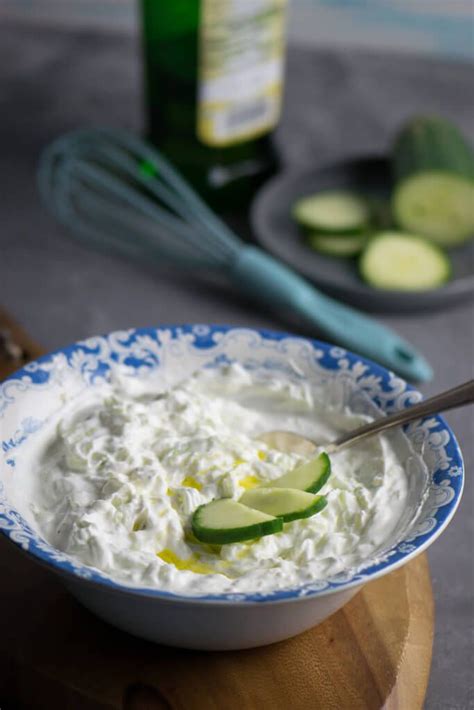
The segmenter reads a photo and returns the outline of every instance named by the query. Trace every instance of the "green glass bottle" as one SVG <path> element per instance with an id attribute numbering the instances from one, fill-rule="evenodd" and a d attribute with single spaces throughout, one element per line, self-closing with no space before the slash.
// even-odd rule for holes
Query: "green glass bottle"
<path id="1" fill-rule="evenodd" d="M 276 160 L 270 136 L 279 119 L 283 83 L 284 39 L 286 0 L 142 0 L 143 38 L 148 126 L 148 136 L 214 206 L 224 208 L 245 204 L 254 192 L 256 187 L 275 170 Z"/>

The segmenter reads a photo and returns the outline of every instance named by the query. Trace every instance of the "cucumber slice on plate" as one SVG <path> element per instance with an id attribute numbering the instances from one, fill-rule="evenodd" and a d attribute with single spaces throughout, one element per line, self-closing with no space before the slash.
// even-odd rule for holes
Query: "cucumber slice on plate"
<path id="1" fill-rule="evenodd" d="M 442 246 L 449 247 L 462 243 L 474 234 L 474 152 L 457 128 L 447 121 L 436 117 L 417 117 L 408 123 L 397 137 L 393 151 L 393 170 L 396 184 L 392 200 L 393 213 L 396 221 L 402 229 L 422 235 Z"/>
<path id="2" fill-rule="evenodd" d="M 284 522 L 289 522 L 298 519 L 309 517 L 319 512 L 326 506 L 327 502 L 325 497 L 312 494 L 304 491 L 291 488 L 280 488 L 260 487 L 247 491 L 240 499 L 240 503 L 267 514 L 276 516 Z"/>
<path id="3" fill-rule="evenodd" d="M 294 204 L 293 215 L 296 221 L 302 226 L 319 233 L 338 234 L 354 234 L 365 230 L 370 222 L 371 212 L 368 200 L 355 193 L 341 190 L 342 191 L 325 191 L 301 198 Z"/>
<path id="4" fill-rule="evenodd" d="M 400 232 L 381 232 L 373 237 L 361 257 L 359 265 L 361 276 L 370 285 L 380 289 L 407 291 L 421 291 L 439 287 L 449 279 L 451 274 L 451 264 L 449 258 L 439 247 L 423 238 L 413 235 Z"/>
<path id="5" fill-rule="evenodd" d="M 296 467 L 292 470 L 276 479 L 265 484 L 261 488 L 291 488 L 316 494 L 327 481 L 331 472 L 331 467 L 330 460 L 327 454 L 323 452 L 316 458 L 311 459 L 309 462 Z"/>
<path id="6" fill-rule="evenodd" d="M 353 235 L 322 235 L 315 233 L 310 233 L 307 238 L 307 243 L 311 248 L 320 253 L 330 256 L 346 258 L 350 258 L 355 256 L 361 252 L 366 243 L 367 239 L 365 236 Z"/>
<path id="7" fill-rule="evenodd" d="M 260 537 L 281 531 L 283 526 L 282 519 L 258 510 L 250 508 L 239 502 L 227 498 L 214 500 L 197 508 L 192 517 L 192 532 L 199 541 L 217 544 L 226 544 Z"/>

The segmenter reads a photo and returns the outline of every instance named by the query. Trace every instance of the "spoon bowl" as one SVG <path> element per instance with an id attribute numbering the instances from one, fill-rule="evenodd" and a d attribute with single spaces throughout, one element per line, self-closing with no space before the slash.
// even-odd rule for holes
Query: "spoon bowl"
<path id="1" fill-rule="evenodd" d="M 455 408 L 474 403 L 474 378 L 467 382 L 389 416 L 383 417 L 338 437 L 335 441 L 326 443 L 322 442 L 318 443 L 310 440 L 290 431 L 272 431 L 261 434 L 258 438 L 271 447 L 289 453 L 297 453 L 310 457 L 316 454 L 318 448 L 323 448 L 330 455 L 342 448 L 359 442 L 374 435 L 425 417 Z"/>

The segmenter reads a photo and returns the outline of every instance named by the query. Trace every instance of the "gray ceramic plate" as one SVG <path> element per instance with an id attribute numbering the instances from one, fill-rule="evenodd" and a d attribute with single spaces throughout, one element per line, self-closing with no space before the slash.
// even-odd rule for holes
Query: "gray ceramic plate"
<path id="1" fill-rule="evenodd" d="M 313 282 L 318 287 L 336 297 L 366 309 L 376 311 L 412 311 L 443 307 L 463 300 L 474 294 L 474 241 L 450 252 L 453 263 L 453 279 L 446 285 L 440 288 L 417 294 L 395 291 L 378 291 L 364 284 L 358 276 L 356 260 L 322 256 L 304 245 L 300 231 L 291 216 L 292 205 L 298 197 L 324 189 L 348 188 L 382 197 L 388 197 L 391 185 L 389 162 L 381 157 L 369 157 L 332 165 L 325 168 L 283 173 L 270 181 L 259 192 L 252 206 L 251 219 L 255 236 L 263 247 Z"/>

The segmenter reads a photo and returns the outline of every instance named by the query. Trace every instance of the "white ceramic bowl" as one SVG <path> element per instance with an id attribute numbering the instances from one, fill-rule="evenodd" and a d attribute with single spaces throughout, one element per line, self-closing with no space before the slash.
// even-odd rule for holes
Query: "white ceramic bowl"
<path id="1" fill-rule="evenodd" d="M 222 326 L 186 325 L 125 331 L 89 339 L 35 361 L 13 375 L 0 386 L 0 439 L 3 454 L 0 459 L 0 531 L 15 544 L 62 576 L 64 584 L 84 605 L 110 623 L 131 633 L 159 643 L 198 649 L 237 649 L 267 644 L 290 637 L 322 621 L 342 606 L 368 581 L 394 570 L 428 547 L 449 523 L 459 503 L 463 486 L 462 456 L 454 436 L 441 417 L 433 417 L 409 426 L 406 433 L 415 449 L 421 454 L 429 472 L 429 491 L 418 517 L 394 537 L 390 546 L 356 572 L 346 572 L 293 589 L 259 594 L 224 594 L 190 597 L 148 588 L 135 588 L 114 581 L 99 571 L 84 565 L 48 544 L 36 531 L 22 482 L 21 448 L 62 405 L 62 397 L 80 397 L 82 392 L 100 379 L 109 377 L 115 367 L 129 367 L 132 375 L 155 367 L 167 379 L 174 380 L 189 374 L 202 364 L 238 361 L 248 366 L 285 370 L 290 359 L 315 385 L 323 387 L 336 405 L 348 404 L 357 413 L 391 412 L 406 407 L 420 399 L 420 395 L 402 380 L 381 367 L 331 345 L 280 333 Z M 418 507 L 419 500 L 410 500 L 408 515 Z"/>

